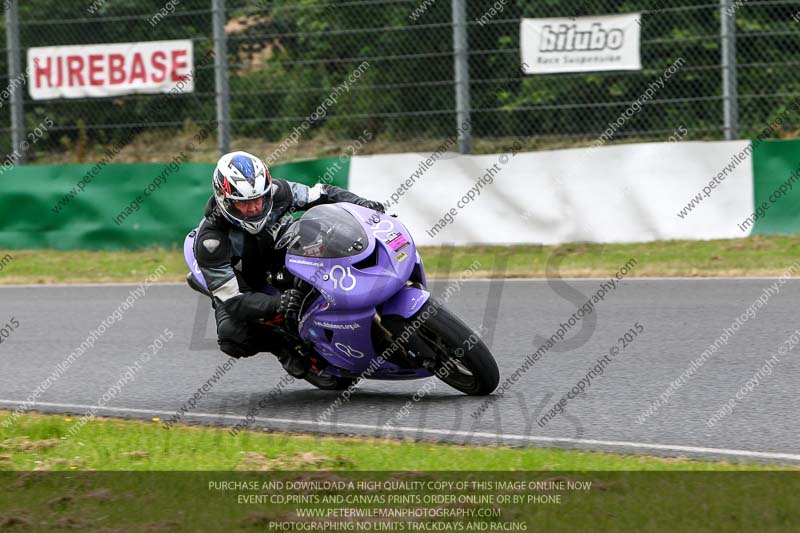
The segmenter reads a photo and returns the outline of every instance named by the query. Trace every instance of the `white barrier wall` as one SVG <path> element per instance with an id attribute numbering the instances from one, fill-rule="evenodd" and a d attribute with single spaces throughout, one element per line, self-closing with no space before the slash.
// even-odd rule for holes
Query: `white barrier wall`
<path id="1" fill-rule="evenodd" d="M 359 156 L 351 160 L 349 188 L 364 197 L 382 201 L 390 199 L 389 212 L 397 214 L 409 226 L 418 245 L 539 243 L 552 244 L 581 241 L 600 242 L 634 242 L 675 239 L 710 239 L 744 237 L 744 233 L 736 226 L 753 211 L 753 179 L 752 162 L 748 157 L 727 173 L 727 177 L 682 218 L 677 214 L 731 163 L 731 157 L 749 145 L 749 141 L 635 144 L 608 147 L 476 156 L 444 154 L 425 171 L 420 170 L 431 154 L 406 154 Z M 439 231 L 430 229 L 438 222 Z M 446 215 L 453 223 L 441 220 Z M 472 198 L 465 198 L 472 188 Z"/>

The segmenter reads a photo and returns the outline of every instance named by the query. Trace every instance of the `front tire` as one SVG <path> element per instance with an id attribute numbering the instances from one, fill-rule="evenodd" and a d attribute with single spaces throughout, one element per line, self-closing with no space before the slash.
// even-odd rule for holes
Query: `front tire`
<path id="1" fill-rule="evenodd" d="M 499 370 L 495 360 L 488 348 L 472 329 L 442 305 L 430 299 L 413 319 L 422 321 L 410 344 L 410 349 L 420 351 L 425 358 L 435 357 L 436 363 L 435 372 L 437 377 L 450 386 L 468 395 L 489 395 L 496 389 L 500 381 Z M 420 320 L 427 315 L 427 320 Z"/>

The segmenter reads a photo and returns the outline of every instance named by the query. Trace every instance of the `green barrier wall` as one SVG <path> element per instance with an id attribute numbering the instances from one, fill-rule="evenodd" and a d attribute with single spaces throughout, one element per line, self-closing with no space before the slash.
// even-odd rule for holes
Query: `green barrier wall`
<path id="1" fill-rule="evenodd" d="M 765 215 L 755 221 L 752 234 L 783 234 L 800 233 L 800 170 L 800 140 L 764 141 L 755 147 L 753 155 L 754 199 L 756 209 L 764 203 L 769 207 L 765 211 Z M 783 183 L 785 193 L 779 190 Z"/>
<path id="2" fill-rule="evenodd" d="M 181 247 L 186 234 L 200 222 L 207 201 L 211 194 L 210 177 L 215 166 L 211 164 L 184 163 L 172 165 L 171 171 L 168 164 L 114 164 L 103 167 L 85 187 L 84 192 L 77 194 L 59 210 L 58 203 L 95 165 L 26 166 L 9 169 L 0 175 L 0 248 L 24 249 L 38 248 L 105 250 L 155 247 Z M 271 172 L 272 176 L 312 185 L 327 176 L 325 181 L 346 188 L 349 171 L 349 158 L 330 158 L 273 166 Z M 162 173 L 167 181 L 148 195 L 143 194 L 145 189 Z M 129 207 L 130 214 L 118 224 L 114 220 Z M 138 211 L 133 210 L 138 196 L 142 200 Z"/>

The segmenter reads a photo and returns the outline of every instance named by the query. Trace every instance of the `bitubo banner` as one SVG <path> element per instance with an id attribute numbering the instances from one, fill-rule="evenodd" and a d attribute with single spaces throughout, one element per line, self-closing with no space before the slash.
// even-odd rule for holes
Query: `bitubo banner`
<path id="1" fill-rule="evenodd" d="M 640 26 L 637 22 L 641 14 L 635 13 L 622 15 L 572 18 L 523 19 L 521 23 L 521 54 L 524 73 L 529 74 L 621 70 L 641 70 L 640 43 Z"/>
<path id="2" fill-rule="evenodd" d="M 185 93 L 194 91 L 193 68 L 193 44 L 191 40 L 172 40 L 166 41 L 45 47 L 30 48 L 27 53 L 28 69 L 30 73 L 29 92 L 33 100 L 61 98 L 106 97 L 137 93 Z"/>

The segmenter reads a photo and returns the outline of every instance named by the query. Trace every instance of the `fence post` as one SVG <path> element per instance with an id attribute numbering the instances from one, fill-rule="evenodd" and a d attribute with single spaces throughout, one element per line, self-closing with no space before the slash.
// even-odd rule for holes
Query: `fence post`
<path id="1" fill-rule="evenodd" d="M 733 0 L 720 0 L 721 34 L 721 61 L 723 92 L 723 105 L 725 140 L 738 140 L 738 99 L 736 45 L 736 14 Z"/>
<path id="2" fill-rule="evenodd" d="M 453 38 L 454 53 L 455 89 L 457 124 L 459 151 L 463 155 L 471 152 L 471 127 L 466 129 L 461 126 L 470 119 L 470 89 L 468 36 L 466 16 L 466 0 L 452 0 Z"/>
<path id="3" fill-rule="evenodd" d="M 212 16 L 215 63 L 216 114 L 218 125 L 218 148 L 221 155 L 230 151 L 230 142 L 231 138 L 230 127 L 230 95 L 228 79 L 227 44 L 227 38 L 225 33 L 226 13 L 225 0 L 212 0 Z"/>
<path id="4" fill-rule="evenodd" d="M 21 66 L 18 9 L 18 0 L 7 0 L 4 2 L 5 8 L 6 29 L 7 37 L 7 54 L 9 83 L 8 87 L 10 108 L 12 143 L 10 154 L 15 164 L 25 163 L 27 159 L 27 151 L 23 150 L 19 152 L 25 139 L 24 109 L 23 102 L 24 92 L 20 87 L 24 84 L 12 85 L 20 77 L 22 70 Z"/>

